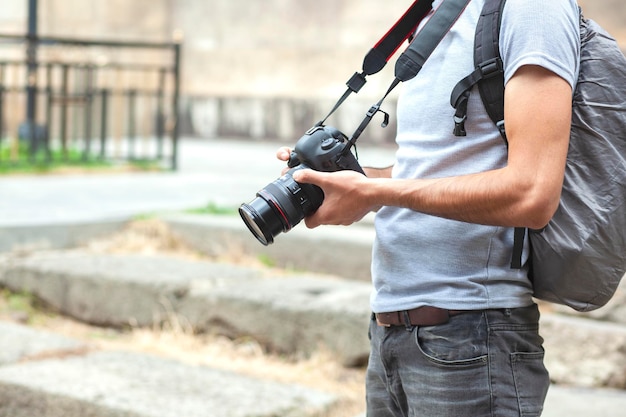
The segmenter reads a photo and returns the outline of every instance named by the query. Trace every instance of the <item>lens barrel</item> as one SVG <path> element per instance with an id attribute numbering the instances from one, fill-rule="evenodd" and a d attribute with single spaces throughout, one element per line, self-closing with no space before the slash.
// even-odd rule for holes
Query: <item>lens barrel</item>
<path id="1" fill-rule="evenodd" d="M 273 238 L 282 231 L 282 226 L 280 222 L 275 216 L 274 212 L 271 208 L 271 203 L 269 203 L 261 197 L 257 197 L 248 204 L 242 204 L 239 210 L 240 215 L 248 228 L 252 233 L 262 244 L 266 246 L 273 243 Z"/>
<path id="2" fill-rule="evenodd" d="M 243 204 L 239 209 L 239 213 L 247 227 L 257 239 L 264 245 L 270 245 L 279 233 L 288 231 L 300 222 L 303 218 L 312 213 L 320 206 L 323 200 L 323 192 L 319 187 L 308 184 L 298 184 L 291 175 L 295 170 L 305 168 L 304 166 L 298 166 L 268 185 L 257 193 L 257 197 L 247 204 Z"/>

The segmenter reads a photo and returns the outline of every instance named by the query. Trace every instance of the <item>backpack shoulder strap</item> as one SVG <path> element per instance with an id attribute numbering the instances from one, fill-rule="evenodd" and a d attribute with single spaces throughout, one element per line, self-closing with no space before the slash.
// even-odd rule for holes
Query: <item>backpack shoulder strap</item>
<path id="1" fill-rule="evenodd" d="M 464 124 L 467 116 L 467 103 L 472 89 L 476 84 L 488 114 L 495 124 L 506 142 L 506 138 L 504 130 L 504 70 L 499 48 L 499 36 L 502 13 L 506 0 L 486 0 L 478 22 L 475 35 L 474 56 L 475 70 L 456 85 L 451 96 L 451 105 L 456 109 L 454 134 L 461 137 L 466 135 Z"/>
<path id="2" fill-rule="evenodd" d="M 499 129 L 505 140 L 504 127 L 504 70 L 499 48 L 499 37 L 502 13 L 506 0 L 486 0 L 480 19 L 482 22 L 477 26 L 474 56 L 475 64 L 484 76 L 477 85 L 483 102 L 490 117 Z"/>

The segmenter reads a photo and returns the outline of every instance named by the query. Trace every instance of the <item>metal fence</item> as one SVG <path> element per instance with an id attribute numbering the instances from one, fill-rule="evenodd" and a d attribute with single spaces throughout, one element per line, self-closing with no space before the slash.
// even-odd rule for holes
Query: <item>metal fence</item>
<path id="1" fill-rule="evenodd" d="M 175 170 L 177 166 L 178 128 L 178 113 L 181 49 L 180 43 L 160 43 L 80 40 L 48 37 L 0 35 L 0 164 L 33 163 L 47 163 L 75 158 L 85 161 L 93 160 L 152 161 Z"/>

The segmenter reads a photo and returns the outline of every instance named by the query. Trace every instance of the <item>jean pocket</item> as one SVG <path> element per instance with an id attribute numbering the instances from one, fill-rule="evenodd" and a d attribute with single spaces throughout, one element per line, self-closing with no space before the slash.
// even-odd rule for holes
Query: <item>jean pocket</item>
<path id="1" fill-rule="evenodd" d="M 462 366 L 467 367 L 477 365 L 485 365 L 487 362 L 487 352 L 486 339 L 477 328 L 466 328 L 446 325 L 417 328 L 415 334 L 415 342 L 420 352 L 431 362 L 440 366 Z"/>
<path id="2" fill-rule="evenodd" d="M 515 353 L 511 354 L 511 363 L 515 386 L 519 403 L 520 413 L 521 417 L 533 417 L 541 415 L 543 408 L 543 404 L 547 394 L 549 383 L 549 376 L 543 362 L 544 356 L 544 351 L 532 353 Z"/>

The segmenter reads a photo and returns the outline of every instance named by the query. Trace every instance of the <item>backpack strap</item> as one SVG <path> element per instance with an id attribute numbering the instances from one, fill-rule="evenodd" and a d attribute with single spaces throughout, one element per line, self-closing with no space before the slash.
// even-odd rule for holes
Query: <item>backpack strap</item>
<path id="1" fill-rule="evenodd" d="M 499 50 L 499 36 L 502 10 L 507 0 L 486 0 L 478 22 L 475 37 L 474 58 L 475 70 L 456 85 L 452 92 L 450 103 L 456 110 L 454 118 L 455 123 L 454 134 L 458 136 L 466 136 L 465 123 L 467 116 L 467 105 L 472 88 L 477 85 L 483 102 L 489 116 L 496 125 L 506 143 L 506 137 L 504 127 L 504 69 Z"/>
<path id="2" fill-rule="evenodd" d="M 511 269 L 521 269 L 523 265 L 522 264 L 523 245 L 525 238 L 527 228 L 516 227 L 514 230 L 514 236 L 513 249 L 511 263 Z"/>
<path id="3" fill-rule="evenodd" d="M 467 116 L 467 104 L 473 87 L 477 86 L 487 113 L 498 129 L 505 143 L 508 147 L 504 123 L 504 68 L 499 49 L 499 38 L 502 15 L 506 0 L 486 0 L 477 25 L 475 36 L 474 58 L 475 70 L 456 85 L 451 94 L 451 104 L 456 110 L 454 118 L 455 125 L 453 133 L 457 136 L 466 136 L 465 123 Z M 515 228 L 511 268 L 516 269 L 522 269 L 523 245 L 526 233 L 526 228 Z"/>

